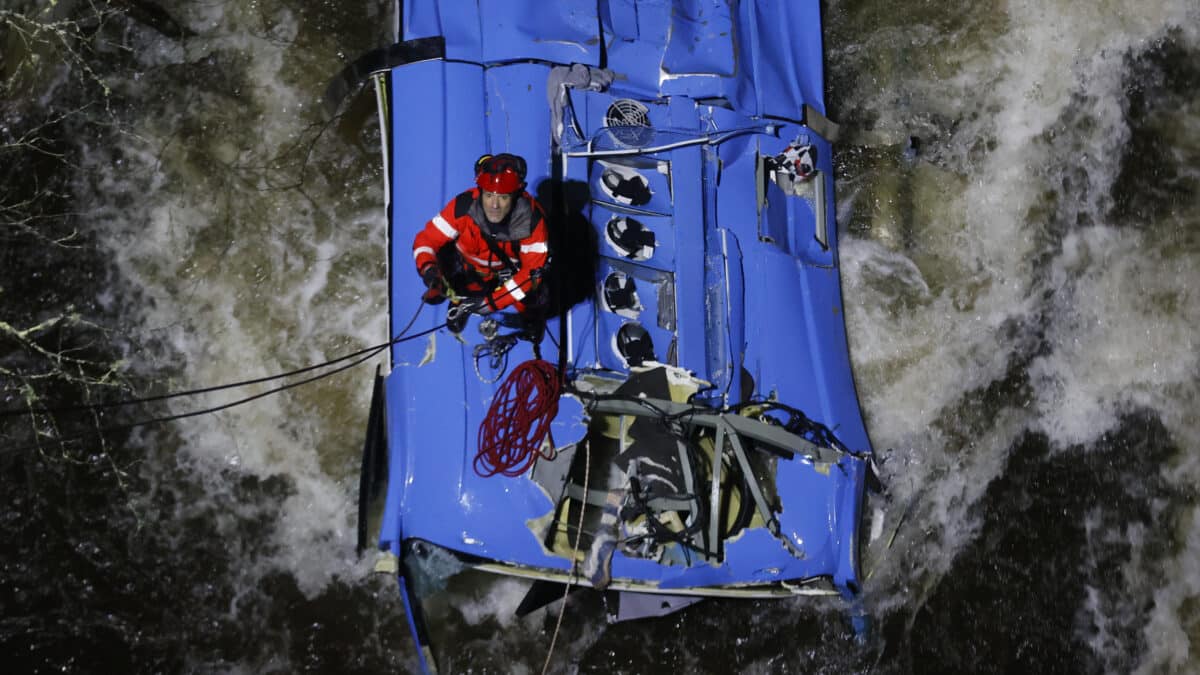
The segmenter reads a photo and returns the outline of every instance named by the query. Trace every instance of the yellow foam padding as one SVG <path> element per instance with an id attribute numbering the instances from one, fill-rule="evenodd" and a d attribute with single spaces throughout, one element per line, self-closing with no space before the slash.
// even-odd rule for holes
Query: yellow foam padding
<path id="1" fill-rule="evenodd" d="M 555 554 L 569 559 L 574 551 L 578 562 L 582 562 L 586 556 L 585 543 L 581 538 L 580 550 L 576 551 L 574 530 L 578 525 L 578 507 L 572 513 L 571 504 L 578 506 L 579 501 L 568 497 L 561 501 L 557 510 L 554 514 L 554 519 L 549 522 L 558 522 L 553 536 L 551 551 Z M 569 523 L 567 518 L 573 515 L 575 516 Z"/>
<path id="2" fill-rule="evenodd" d="M 595 432 L 606 438 L 619 441 L 621 439 L 622 425 L 622 416 L 616 415 L 598 415 L 591 421 Z M 626 433 L 628 430 L 628 425 L 626 425 Z M 629 442 L 628 437 L 625 441 Z"/>

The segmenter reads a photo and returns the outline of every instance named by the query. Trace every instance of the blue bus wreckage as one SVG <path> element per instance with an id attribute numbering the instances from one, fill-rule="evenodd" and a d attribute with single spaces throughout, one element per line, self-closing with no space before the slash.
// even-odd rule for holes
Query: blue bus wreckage
<path id="1" fill-rule="evenodd" d="M 562 596 L 562 583 L 604 590 L 613 620 L 666 613 L 704 597 L 766 597 L 827 593 L 853 599 L 860 591 L 860 523 L 873 454 L 854 389 L 842 312 L 831 144 L 837 128 L 824 117 L 823 53 L 819 2 L 604 0 L 478 2 L 462 0 L 408 0 L 397 7 L 397 42 L 355 61 L 329 89 L 335 100 L 357 82 L 373 81 L 381 118 L 389 229 L 390 372 L 377 378 L 363 462 L 359 545 L 364 544 L 369 520 L 379 522 L 379 568 L 397 575 L 426 669 L 433 666 L 414 582 L 430 559 L 534 581 L 523 612 Z M 505 151 L 527 158 L 529 188 L 545 207 L 551 232 L 550 315 L 541 333 L 521 330 L 515 315 L 471 316 L 460 335 L 446 330 L 446 304 L 417 313 L 424 284 L 411 267 L 413 234 L 470 180 L 478 156 Z M 527 454 L 499 467 L 481 444 L 524 445 Z"/>

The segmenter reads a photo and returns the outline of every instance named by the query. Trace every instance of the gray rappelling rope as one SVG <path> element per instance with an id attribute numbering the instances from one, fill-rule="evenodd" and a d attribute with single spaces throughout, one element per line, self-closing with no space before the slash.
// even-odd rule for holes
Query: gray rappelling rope
<path id="1" fill-rule="evenodd" d="M 546 675 L 554 650 L 564 614 L 567 600 L 573 582 L 577 573 L 579 546 L 583 531 L 583 524 L 587 501 L 585 497 L 581 502 L 579 518 L 575 540 L 573 547 L 571 572 L 565 585 L 562 602 L 546 658 L 541 673 Z M 584 442 L 586 455 L 585 460 L 585 474 L 583 488 L 583 495 L 588 495 L 590 472 L 590 443 Z"/>
<path id="2" fill-rule="evenodd" d="M 170 415 L 151 418 L 130 423 L 92 429 L 87 432 L 73 436 L 47 439 L 47 442 L 63 445 L 109 433 L 178 420 L 218 412 L 328 377 L 354 367 L 376 356 L 390 346 L 418 338 L 441 329 L 445 324 L 410 335 L 403 335 L 415 322 L 424 305 L 419 305 L 416 313 L 399 335 L 391 340 L 323 363 L 309 366 L 286 373 L 234 383 L 156 396 L 83 406 L 66 406 L 62 408 L 33 408 L 19 412 L 31 414 L 39 414 L 72 410 L 92 410 L 167 399 L 226 389 L 279 379 L 293 375 L 307 372 L 356 357 L 360 357 L 338 368 L 301 380 L 285 384 L 258 394 L 239 399 L 217 406 Z M 41 443 L 0 449 L 0 453 L 11 453 L 41 449 Z"/>

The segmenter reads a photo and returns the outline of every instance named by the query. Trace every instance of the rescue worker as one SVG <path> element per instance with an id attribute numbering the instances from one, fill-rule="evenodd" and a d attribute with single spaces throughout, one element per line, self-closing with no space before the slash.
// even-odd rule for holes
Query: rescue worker
<path id="1" fill-rule="evenodd" d="M 525 189 L 526 162 L 520 156 L 505 154 L 481 156 L 475 163 L 476 187 L 458 195 L 427 223 L 414 239 L 413 250 L 416 267 L 427 288 L 422 300 L 431 304 L 440 304 L 450 295 L 455 298 L 446 323 L 453 332 L 460 332 L 470 312 L 483 314 L 512 308 L 529 320 L 543 308 L 545 293 L 541 277 L 549 257 L 548 236 L 543 209 Z"/>

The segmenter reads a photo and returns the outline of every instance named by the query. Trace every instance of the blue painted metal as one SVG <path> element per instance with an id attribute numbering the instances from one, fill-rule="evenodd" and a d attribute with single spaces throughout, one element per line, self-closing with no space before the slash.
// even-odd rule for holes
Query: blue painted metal
<path id="1" fill-rule="evenodd" d="M 554 2 L 482 0 L 405 1 L 403 39 L 444 36 L 447 57 L 399 66 L 388 73 L 391 303 L 394 326 L 413 314 L 424 287 L 411 267 L 411 243 L 416 231 L 454 195 L 471 184 L 473 162 L 482 153 L 514 152 L 527 158 L 531 193 L 557 180 L 587 184 L 591 198 L 584 211 L 600 242 L 597 287 L 613 269 L 627 272 L 638 281 L 643 310 L 634 320 L 608 311 L 601 302 L 584 302 L 570 310 L 568 359 L 573 372 L 628 376 L 629 368 L 613 347 L 616 330 L 635 320 L 649 331 L 658 361 L 681 367 L 714 385 L 699 398 L 717 407 L 770 396 L 831 429 L 848 451 L 835 464 L 818 466 L 799 457 L 775 464 L 780 526 L 788 547 L 763 527 L 751 527 L 727 543 L 720 563 L 694 556 L 691 564 L 665 564 L 616 552 L 612 560 L 613 581 L 653 590 L 777 587 L 779 581 L 827 578 L 846 594 L 857 593 L 859 521 L 870 446 L 854 388 L 843 323 L 830 143 L 800 123 L 804 104 L 824 113 L 821 30 L 818 2 L 728 2 L 709 0 L 577 0 Z M 402 556 L 403 540 L 419 539 L 487 561 L 546 576 L 571 570 L 571 561 L 547 550 L 528 524 L 553 512 L 554 500 L 528 476 L 480 478 L 472 469 L 477 433 L 497 386 L 477 378 L 472 355 L 479 317 L 471 317 L 461 341 L 442 330 L 425 339 L 395 344 L 385 390 L 391 474 L 379 546 Z M 570 91 L 570 107 L 585 137 L 558 149 L 552 139 L 546 80 L 555 65 L 603 63 L 618 75 L 609 91 Z M 806 197 L 786 194 L 763 174 L 762 159 L 779 153 L 795 140 L 816 146 L 821 189 Z M 634 216 L 655 233 L 657 246 L 649 260 L 631 259 L 605 240 L 605 229 L 611 218 Z M 605 129 L 605 112 L 620 97 L 643 103 L 654 131 L 631 147 Z M 633 165 L 653 193 L 644 205 L 619 204 L 601 187 L 605 169 Z M 445 306 L 424 311 L 412 331 L 432 328 L 445 321 Z M 556 434 L 578 426 L 578 405 L 556 420 Z M 534 357 L 529 343 L 519 342 L 508 358 L 513 365 Z M 827 242 L 816 240 L 819 213 L 826 214 Z M 628 152 L 626 156 L 582 156 L 590 150 Z M 558 348 L 546 341 L 543 357 L 556 362 Z M 558 336 L 557 319 L 546 332 Z"/>
<path id="2" fill-rule="evenodd" d="M 824 114 L 823 51 L 819 2 L 729 2 L 725 0 L 561 0 L 549 3 L 538 0 L 404 0 L 402 40 L 445 36 L 447 60 L 493 65 L 524 60 L 609 67 L 619 75 L 615 90 L 664 97 L 681 95 L 695 100 L 724 97 L 737 109 L 755 117 L 777 117 L 799 121 L 805 102 Z"/>

